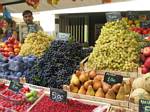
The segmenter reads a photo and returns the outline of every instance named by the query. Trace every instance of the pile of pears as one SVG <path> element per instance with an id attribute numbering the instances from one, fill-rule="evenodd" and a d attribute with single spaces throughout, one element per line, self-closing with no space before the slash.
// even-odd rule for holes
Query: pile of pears
<path id="1" fill-rule="evenodd" d="M 129 30 L 128 25 L 128 23 L 123 19 L 121 20 L 120 20 L 109 22 L 106 23 L 101 30 L 101 33 L 97 41 L 96 42 L 94 49 L 93 47 L 93 51 L 90 55 L 88 60 L 86 64 L 87 68 L 91 70 L 93 69 L 100 70 L 108 70 L 119 71 L 130 72 L 137 71 L 137 69 L 139 65 L 139 59 L 140 49 L 141 45 L 140 44 L 142 40 L 139 34 Z"/>
<path id="2" fill-rule="evenodd" d="M 81 94 L 93 96 L 104 98 L 120 100 L 126 100 L 128 97 L 131 90 L 132 81 L 130 79 L 122 82 L 123 83 L 119 83 L 111 85 L 103 81 L 104 80 L 104 76 L 100 74 L 96 73 L 96 71 L 94 70 L 88 71 L 90 72 L 82 71 L 77 70 L 72 76 L 69 87 L 70 92 Z"/>

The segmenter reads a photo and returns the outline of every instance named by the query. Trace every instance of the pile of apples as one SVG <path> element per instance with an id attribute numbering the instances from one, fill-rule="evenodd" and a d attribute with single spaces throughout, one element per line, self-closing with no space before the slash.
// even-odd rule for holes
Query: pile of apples
<path id="1" fill-rule="evenodd" d="M 15 56 L 19 54 L 21 47 L 21 43 L 19 43 L 19 41 L 14 37 L 9 37 L 8 40 L 7 40 L 3 43 L 0 45 L 0 52 L 4 57 L 8 57 L 12 55 Z"/>
<path id="2" fill-rule="evenodd" d="M 150 28 L 143 28 L 133 27 L 135 28 L 131 28 L 131 30 L 138 33 L 142 35 L 145 35 L 150 34 Z"/>
<path id="3" fill-rule="evenodd" d="M 145 48 L 141 50 L 140 59 L 142 63 L 141 68 L 141 72 L 142 74 L 146 74 L 146 73 L 150 72 L 150 45 L 149 47 L 145 47 Z"/>

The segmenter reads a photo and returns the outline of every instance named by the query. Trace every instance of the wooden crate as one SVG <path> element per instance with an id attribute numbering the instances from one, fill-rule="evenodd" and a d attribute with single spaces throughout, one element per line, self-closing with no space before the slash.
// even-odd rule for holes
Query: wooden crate
<path id="1" fill-rule="evenodd" d="M 136 103 L 129 102 L 129 109 L 135 110 L 133 111 L 135 112 L 139 112 L 139 104 L 134 104 Z"/>
<path id="2" fill-rule="evenodd" d="M 105 70 L 97 70 L 96 72 L 99 74 L 105 74 L 105 72 L 109 72 L 113 73 L 117 75 L 122 75 L 124 77 L 129 78 L 130 77 L 135 78 L 139 77 L 139 68 L 136 68 L 138 69 L 133 72 L 125 72 L 119 71 Z M 80 62 L 80 70 L 89 71 L 91 70 L 88 68 L 87 69 L 86 63 L 88 60 L 89 56 L 87 57 Z"/>
<path id="3" fill-rule="evenodd" d="M 110 111 L 109 112 L 137 112 L 137 111 L 127 108 L 118 107 L 118 106 L 111 106 Z M 118 110 L 118 109 L 120 109 Z M 116 110 L 116 111 L 115 111 Z M 120 111 L 119 110 L 120 110 Z"/>
<path id="4" fill-rule="evenodd" d="M 43 98 L 45 94 L 43 93 L 34 103 L 29 107 L 31 108 L 28 108 L 27 112 L 30 112 L 33 107 Z"/>
<path id="5" fill-rule="evenodd" d="M 80 99 L 83 99 L 93 101 L 101 102 L 108 103 L 112 105 L 124 107 L 128 108 L 128 104 L 129 106 L 128 101 L 115 100 L 104 98 L 97 97 L 93 96 L 85 95 L 76 93 L 70 92 L 69 87 L 66 85 L 65 84 L 63 88 L 66 92 L 67 91 L 68 98 L 69 97 Z"/>

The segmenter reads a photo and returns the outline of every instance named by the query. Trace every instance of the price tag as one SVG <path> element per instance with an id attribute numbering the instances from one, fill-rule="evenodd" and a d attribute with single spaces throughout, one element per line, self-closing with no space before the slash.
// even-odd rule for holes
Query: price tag
<path id="1" fill-rule="evenodd" d="M 121 18 L 121 13 L 119 12 L 108 12 L 110 13 L 106 13 L 106 17 L 107 21 L 114 21 L 122 19 Z"/>
<path id="2" fill-rule="evenodd" d="M 114 73 L 106 72 L 104 76 L 104 82 L 105 82 L 112 85 L 118 83 L 122 83 L 123 79 L 123 76 L 112 74 Z"/>
<path id="3" fill-rule="evenodd" d="M 135 20 L 139 19 L 139 18 L 136 12 L 128 11 L 126 15 L 127 16 L 129 20 Z"/>
<path id="4" fill-rule="evenodd" d="M 140 26 L 143 28 L 150 28 L 150 20 L 146 21 L 141 22 Z"/>
<path id="5" fill-rule="evenodd" d="M 63 90 L 54 88 L 50 88 L 50 97 L 53 101 L 60 102 L 66 102 L 67 100 L 67 92 Z"/>
<path id="6" fill-rule="evenodd" d="M 20 83 L 15 81 L 11 81 L 9 87 L 9 89 L 15 92 L 19 92 L 20 89 L 23 88 L 23 84 Z"/>
<path id="7" fill-rule="evenodd" d="M 129 20 L 135 20 L 139 19 L 138 14 L 137 16 L 136 12 L 133 12 L 129 11 L 128 13 L 127 11 L 127 16 Z"/>
<path id="8" fill-rule="evenodd" d="M 139 102 L 139 112 L 150 112 L 150 100 L 148 100 L 140 99 Z"/>
<path id="9" fill-rule="evenodd" d="M 57 40 L 59 40 L 68 41 L 70 37 L 70 33 L 63 33 L 59 32 L 57 35 L 56 41 Z"/>

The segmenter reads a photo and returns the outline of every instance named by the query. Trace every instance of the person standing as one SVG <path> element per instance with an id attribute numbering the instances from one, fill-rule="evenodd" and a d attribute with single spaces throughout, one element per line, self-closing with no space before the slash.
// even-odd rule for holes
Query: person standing
<path id="1" fill-rule="evenodd" d="M 33 14 L 30 10 L 26 10 L 22 13 L 23 19 L 26 24 L 27 25 L 23 26 L 22 31 L 22 38 L 20 38 L 20 42 L 23 43 L 25 38 L 27 35 L 27 34 L 40 31 L 40 30 L 43 31 L 42 27 L 39 25 L 33 22 L 34 17 L 33 19 Z"/>

